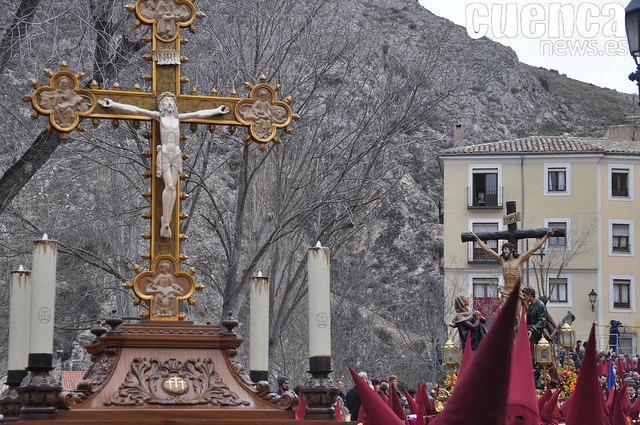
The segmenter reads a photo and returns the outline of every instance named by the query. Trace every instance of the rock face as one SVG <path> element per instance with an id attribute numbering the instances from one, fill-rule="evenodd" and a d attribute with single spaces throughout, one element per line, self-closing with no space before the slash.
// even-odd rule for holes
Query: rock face
<path id="1" fill-rule="evenodd" d="M 352 144 L 353 150 L 323 153 L 328 170 L 342 153 L 359 152 L 369 144 L 384 145 L 368 164 L 382 183 L 365 189 L 382 195 L 360 208 L 354 230 L 346 218 L 332 236 L 334 363 L 337 376 L 346 376 L 346 363 L 369 372 L 376 378 L 395 372 L 407 383 L 435 379 L 438 347 L 444 343 L 445 322 L 442 306 L 442 223 L 465 230 L 466 223 L 446 223 L 446 211 L 441 211 L 442 181 L 435 156 L 452 145 L 453 124 L 461 124 L 465 134 L 460 143 L 469 144 L 535 135 L 603 135 L 608 126 L 619 124 L 634 110 L 632 96 L 574 81 L 552 71 L 523 65 L 511 49 L 486 39 L 470 40 L 465 29 L 430 13 L 415 0 L 285 1 L 277 2 L 222 0 L 195 4 L 207 14 L 185 48 L 190 61 L 182 69 L 191 81 L 182 90 L 218 88 L 221 95 L 264 73 L 293 97 L 292 108 L 302 116 L 269 159 L 282 154 L 280 166 L 318 152 L 294 150 L 308 141 L 310 146 L 334 138 L 336 147 Z M 129 295 L 120 289 L 121 282 L 132 277 L 131 267 L 146 248 L 136 236 L 148 230 L 138 215 L 148 207 L 138 195 L 148 189 L 148 181 L 138 176 L 149 160 L 139 155 L 147 146 L 140 132 L 122 122 L 116 135 L 110 125 L 73 135 L 67 145 L 62 145 L 14 201 L 11 213 L 0 216 L 0 227 L 6 237 L 3 255 L 19 257 L 25 264 L 33 235 L 52 228 L 65 248 L 60 269 L 57 314 L 66 330 L 56 343 L 69 359 L 79 323 L 90 322 L 115 304 L 123 316 L 136 316 Z M 249 270 L 249 260 L 240 257 L 240 265 L 223 263 L 233 244 L 224 245 L 212 235 L 234 234 L 235 200 L 242 186 L 243 170 L 242 137 L 218 128 L 213 137 L 201 129 L 185 142 L 187 180 L 183 186 L 192 196 L 182 207 L 193 219 L 184 222 L 190 240 L 183 245 L 208 291 L 188 313 L 198 322 L 216 321 L 221 313 L 228 269 Z M 79 15 L 93 16 L 92 1 L 51 1 L 52 11 L 77 7 L 73 14 L 61 13 L 42 19 L 40 32 L 33 32 L 28 48 L 4 70 L 0 82 L 3 104 L 18 117 L 0 123 L 5 138 L 0 145 L 0 167 L 5 170 L 20 157 L 40 130 L 30 120 L 31 111 L 19 98 L 25 93 L 26 82 L 44 67 L 55 68 L 49 53 L 55 50 L 49 33 L 58 32 L 60 53 L 72 70 L 89 72 L 90 52 L 75 48 L 92 44 L 83 37 L 96 31 L 76 22 Z M 306 375 L 304 275 L 296 272 L 294 256 L 282 250 L 278 257 L 288 264 L 271 277 L 285 283 L 279 297 L 290 282 L 299 305 L 287 314 L 282 327 L 271 339 L 273 369 L 299 383 Z M 123 87 L 132 87 L 148 69 L 148 64 L 130 52 L 114 56 L 115 79 Z M 299 252 L 311 245 L 323 218 L 346 211 L 352 206 L 348 197 L 317 211 L 294 233 L 309 238 L 294 249 Z M 241 241 L 242 250 L 261 243 L 265 230 L 280 218 L 273 212 L 243 222 L 257 237 Z M 290 176 L 265 171 L 260 194 L 273 189 L 275 183 Z M 116 11 L 103 17 L 129 29 L 131 17 Z M 124 31 L 114 36 L 113 46 L 130 46 L 120 39 L 138 39 L 141 33 Z M 243 336 L 248 335 L 245 304 L 236 313 Z M 250 200 L 256 211 L 273 200 Z M 380 115 L 368 115 L 373 105 L 387 108 Z M 19 261 L 0 265 L 5 276 Z M 295 36 L 301 41 L 287 49 L 280 48 Z M 266 271 L 275 254 L 258 262 Z M 350 182 L 370 175 L 363 169 Z M 360 127 L 364 117 L 373 117 L 367 127 Z M 310 73 L 309 63 L 319 63 Z"/>

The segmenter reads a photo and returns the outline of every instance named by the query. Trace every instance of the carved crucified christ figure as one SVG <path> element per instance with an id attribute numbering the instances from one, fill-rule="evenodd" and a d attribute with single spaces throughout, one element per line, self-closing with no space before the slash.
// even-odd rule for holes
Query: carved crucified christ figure
<path id="1" fill-rule="evenodd" d="M 178 113 L 176 96 L 170 92 L 163 92 L 158 96 L 157 103 L 158 111 L 147 110 L 134 105 L 119 103 L 107 98 L 98 102 L 103 108 L 112 108 L 119 111 L 149 117 L 159 122 L 161 145 L 157 146 L 156 167 L 156 176 L 163 179 L 164 185 L 162 196 L 162 211 L 160 237 L 169 239 L 172 235 L 170 223 L 176 198 L 176 187 L 182 168 L 182 153 L 179 145 L 180 137 L 179 125 L 182 120 L 197 118 L 205 118 L 230 112 L 229 108 L 221 105 L 217 108 L 184 113 Z"/>
<path id="2" fill-rule="evenodd" d="M 534 253 L 542 247 L 549 237 L 555 235 L 555 229 L 549 229 L 546 233 L 532 249 L 521 255 L 517 253 L 515 245 L 508 243 L 502 244 L 502 255 L 497 253 L 483 242 L 479 237 L 472 232 L 468 232 L 469 238 L 476 241 L 480 245 L 481 249 L 489 254 L 493 258 L 499 262 L 502 266 L 502 271 L 504 282 L 504 286 L 500 291 L 503 302 L 520 280 L 522 267 L 525 261 L 531 257 Z"/>

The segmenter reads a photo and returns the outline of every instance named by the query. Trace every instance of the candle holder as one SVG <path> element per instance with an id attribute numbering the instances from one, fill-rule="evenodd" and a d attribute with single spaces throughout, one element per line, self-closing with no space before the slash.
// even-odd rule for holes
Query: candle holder
<path id="1" fill-rule="evenodd" d="M 547 366 L 553 362 L 553 356 L 552 347 L 545 338 L 541 338 L 541 339 L 535 346 L 535 361 L 539 366 L 539 370 L 542 377 L 545 389 L 546 389 L 550 378 L 549 374 L 547 370 Z"/>
<path id="2" fill-rule="evenodd" d="M 447 341 L 442 348 L 443 358 L 443 362 L 448 366 L 449 370 L 449 374 L 448 379 L 451 384 L 450 388 L 453 389 L 456 383 L 456 379 L 454 373 L 454 367 L 460 363 L 460 350 L 451 340 L 447 340 Z"/>
<path id="3" fill-rule="evenodd" d="M 301 391 L 303 399 L 307 406 L 305 414 L 305 419 L 321 420 L 321 419 L 336 420 L 335 408 L 334 406 L 337 399 L 339 390 L 329 376 L 331 372 L 331 356 L 318 356 L 309 358 L 310 366 L 309 372 L 312 376 L 306 382 Z"/>
<path id="4" fill-rule="evenodd" d="M 268 375 L 268 371 L 264 370 L 250 370 L 249 373 L 249 378 L 250 378 L 252 382 L 256 383 L 262 381 L 268 381 L 269 376 Z"/>
<path id="5" fill-rule="evenodd" d="M 3 421 L 13 420 L 17 420 L 22 405 L 20 400 L 20 396 L 17 390 L 27 373 L 27 369 L 22 370 L 11 370 L 7 372 L 7 378 L 6 382 L 7 388 L 0 397 L 0 412 L 3 416 Z"/>
<path id="6" fill-rule="evenodd" d="M 576 370 L 575 369 L 575 364 L 569 353 L 575 343 L 575 332 L 567 322 L 560 328 L 559 335 L 560 345 L 564 348 L 565 352 L 565 356 L 564 363 L 565 369 L 572 371 Z"/>
<path id="7" fill-rule="evenodd" d="M 22 406 L 20 410 L 20 416 L 40 415 L 46 417 L 53 416 L 57 410 L 58 398 L 62 388 L 57 379 L 49 373 L 53 369 L 52 364 L 52 354 L 36 354 L 30 353 L 28 362 L 29 366 L 27 367 L 28 373 L 17 390 Z"/>

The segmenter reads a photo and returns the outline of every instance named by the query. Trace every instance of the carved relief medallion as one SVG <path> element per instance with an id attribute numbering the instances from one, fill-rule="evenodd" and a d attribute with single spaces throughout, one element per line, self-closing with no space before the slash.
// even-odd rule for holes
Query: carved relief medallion
<path id="1" fill-rule="evenodd" d="M 92 94 L 88 90 L 78 89 L 78 79 L 71 73 L 65 71 L 61 71 L 52 76 L 51 81 L 51 86 L 39 88 L 34 94 L 33 99 L 33 105 L 38 112 L 45 114 L 50 114 L 50 119 L 53 126 L 60 131 L 69 131 L 76 127 L 81 117 L 90 114 L 95 107 L 96 103 Z"/>
<path id="2" fill-rule="evenodd" d="M 212 359 L 190 359 L 184 362 L 172 359 L 162 362 L 157 359 L 135 358 L 132 362 L 124 381 L 106 404 L 122 406 L 132 405 L 141 406 L 147 404 L 172 405 L 185 405 L 208 404 L 215 406 L 232 406 L 249 405 L 248 401 L 243 400 L 226 385 L 215 370 L 215 365 Z"/>
<path id="3" fill-rule="evenodd" d="M 183 378 L 175 375 L 170 377 L 166 378 L 162 381 L 162 388 L 167 392 L 174 395 L 181 395 L 186 393 L 189 389 L 189 385 L 187 381 Z"/>
<path id="4" fill-rule="evenodd" d="M 253 88 L 251 94 L 251 99 L 240 101 L 237 106 L 237 111 L 240 121 L 250 125 L 250 131 L 256 141 L 266 141 L 271 140 L 274 136 L 277 128 L 281 128 L 285 126 L 290 122 L 291 116 L 290 110 L 284 102 L 276 101 L 275 89 L 265 84 L 261 84 Z"/>
<path id="5" fill-rule="evenodd" d="M 184 1 L 176 0 L 138 0 L 138 17 L 145 23 L 153 23 L 156 33 L 161 40 L 166 41 L 172 41 L 177 35 L 179 26 L 187 26 L 191 24 L 195 17 L 195 10 L 192 4 Z"/>

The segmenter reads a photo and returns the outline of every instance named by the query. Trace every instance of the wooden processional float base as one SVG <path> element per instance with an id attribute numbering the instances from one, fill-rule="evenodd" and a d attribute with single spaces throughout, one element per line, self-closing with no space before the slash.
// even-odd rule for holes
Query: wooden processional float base
<path id="1" fill-rule="evenodd" d="M 85 347 L 91 355 L 92 365 L 74 391 L 66 392 L 40 381 L 40 391 L 25 387 L 25 382 L 30 382 L 31 372 L 18 388 L 20 400 L 15 412 L 21 412 L 16 416 L 5 415 L 2 423 L 21 424 L 85 424 L 180 425 L 204 423 L 214 425 L 295 424 L 293 407 L 296 398 L 290 393 L 280 396 L 271 393 L 267 381 L 253 383 L 235 357 L 242 340 L 228 327 L 226 332 L 213 325 L 194 325 L 190 322 L 144 321 L 138 324 L 117 325 Z M 308 424 L 325 425 L 335 422 L 335 414 L 327 409 L 317 409 L 314 419 L 301 421 Z M 316 385 L 310 392 L 312 396 L 327 403 L 332 401 L 335 388 L 321 388 L 328 380 L 321 381 L 320 388 Z M 55 402 L 48 404 L 42 401 L 47 397 Z"/>

